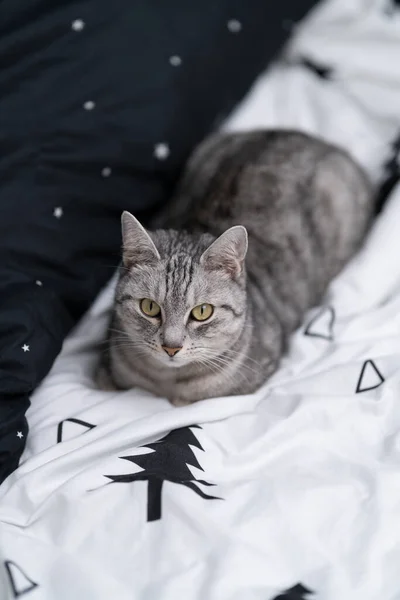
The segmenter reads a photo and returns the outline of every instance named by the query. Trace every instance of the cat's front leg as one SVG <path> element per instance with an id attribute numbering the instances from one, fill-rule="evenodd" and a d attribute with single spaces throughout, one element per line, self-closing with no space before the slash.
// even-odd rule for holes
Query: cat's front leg
<path id="1" fill-rule="evenodd" d="M 104 365 L 100 365 L 95 373 L 94 378 L 95 383 L 100 390 L 105 391 L 117 391 L 118 389 L 115 384 L 108 370 Z"/>
<path id="2" fill-rule="evenodd" d="M 180 407 L 187 406 L 193 403 L 193 401 L 190 401 L 190 400 L 177 397 L 173 397 L 173 398 L 168 399 L 171 404 L 176 407 Z"/>

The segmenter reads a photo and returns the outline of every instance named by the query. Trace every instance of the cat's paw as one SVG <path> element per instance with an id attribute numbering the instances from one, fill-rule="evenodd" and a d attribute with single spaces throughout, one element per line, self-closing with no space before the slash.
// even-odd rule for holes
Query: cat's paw
<path id="1" fill-rule="evenodd" d="M 187 400 L 180 398 L 171 398 L 173 399 L 169 399 L 169 401 L 173 406 L 178 407 L 182 407 L 191 404 L 191 402 Z"/>
<path id="2" fill-rule="evenodd" d="M 112 380 L 108 372 L 105 367 L 101 365 L 97 370 L 95 374 L 94 379 L 95 383 L 100 390 L 105 391 L 116 391 L 117 389 Z"/>

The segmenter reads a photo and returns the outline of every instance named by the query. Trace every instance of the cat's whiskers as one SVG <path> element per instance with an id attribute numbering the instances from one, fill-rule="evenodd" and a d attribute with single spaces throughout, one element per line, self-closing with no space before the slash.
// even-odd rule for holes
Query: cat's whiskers
<path id="1" fill-rule="evenodd" d="M 151 342 L 147 342 L 144 340 L 136 340 L 132 339 L 128 332 L 120 329 L 110 327 L 109 332 L 121 334 L 117 336 L 115 335 L 111 335 L 113 344 L 116 347 L 120 347 L 124 345 L 128 346 L 131 348 L 146 348 L 150 350 L 157 350 L 157 345 Z"/>
<path id="2" fill-rule="evenodd" d="M 258 372 L 254 369 L 250 367 L 250 366 L 243 363 L 238 364 L 240 365 L 235 365 L 235 367 L 239 373 L 243 370 L 246 370 L 254 374 L 258 374 Z M 226 368 L 232 366 L 232 363 L 229 361 L 222 361 L 217 358 L 218 359 L 212 359 L 215 360 L 221 365 Z M 246 379 L 248 378 L 244 375 Z"/>
<path id="3" fill-rule="evenodd" d="M 113 338 L 113 348 L 126 348 L 138 350 L 155 350 L 156 346 L 146 342 L 142 340 L 133 340 L 127 336 L 117 338 Z"/>
<path id="4" fill-rule="evenodd" d="M 211 348 L 203 347 L 199 347 L 195 349 L 205 352 L 216 358 L 223 360 L 226 360 L 230 365 L 227 354 L 232 357 L 241 356 L 241 352 L 230 349 L 226 349 L 222 351 L 215 350 Z M 249 361 L 253 362 L 256 366 L 261 367 L 261 363 L 247 356 L 245 357 L 246 361 L 251 360 Z"/>
<path id="5" fill-rule="evenodd" d="M 236 355 L 240 355 L 240 353 L 241 352 L 230 349 L 228 349 L 224 351 L 224 354 L 229 354 L 234 356 Z M 248 356 L 246 356 L 246 360 L 248 360 L 252 362 L 259 367 L 261 367 L 262 366 L 260 362 L 255 360 Z"/>
<path id="6" fill-rule="evenodd" d="M 114 337 L 112 338 L 113 342 L 116 341 L 124 341 L 128 342 L 133 345 L 147 345 L 147 346 L 151 345 L 151 341 L 150 343 L 145 340 L 141 340 L 133 339 L 129 336 L 121 336 L 119 337 Z"/>
<path id="7" fill-rule="evenodd" d="M 107 330 L 110 332 L 117 333 L 121 334 L 125 336 L 128 336 L 128 332 L 124 330 L 113 328 L 111 327 Z"/>
<path id="8" fill-rule="evenodd" d="M 146 352 L 144 348 L 137 347 L 133 347 L 128 345 L 120 345 L 116 344 L 116 345 L 112 347 L 116 349 L 116 350 L 120 349 L 129 350 L 134 350 L 135 356 L 137 357 L 148 356 L 149 354 L 150 353 Z M 102 351 L 102 353 L 106 353 L 107 352 L 107 348 Z"/>
<path id="9" fill-rule="evenodd" d="M 213 359 L 207 359 L 203 358 L 198 361 L 198 363 L 206 367 L 206 368 L 210 368 L 216 374 L 225 372 L 225 367 L 217 364 Z M 233 389 L 239 389 L 240 384 L 238 381 L 236 385 L 235 385 L 233 381 Z M 248 378 L 244 374 L 244 379 L 248 382 Z"/>
<path id="10" fill-rule="evenodd" d="M 201 359 L 206 360 L 208 366 L 213 365 L 219 368 L 219 372 L 224 372 L 227 367 L 232 367 L 232 362 L 216 354 L 208 349 L 204 349 L 200 356 L 201 356 Z M 243 363 L 238 364 L 240 365 L 235 365 L 236 369 L 240 372 L 244 369 L 257 374 L 256 370 Z M 247 380 L 246 374 L 242 372 L 242 376 Z"/>
<path id="11" fill-rule="evenodd" d="M 213 372 L 217 374 L 223 372 L 224 370 L 223 366 L 219 365 L 212 360 L 213 359 L 208 359 L 204 357 L 199 359 L 196 362 L 201 365 L 212 370 Z"/>
<path id="12" fill-rule="evenodd" d="M 112 264 L 100 263 L 99 267 L 100 266 L 103 268 L 108 268 L 112 269 L 116 271 L 121 270 L 129 271 L 129 268 L 124 266 L 122 262 L 120 262 L 120 263 L 116 265 Z"/>

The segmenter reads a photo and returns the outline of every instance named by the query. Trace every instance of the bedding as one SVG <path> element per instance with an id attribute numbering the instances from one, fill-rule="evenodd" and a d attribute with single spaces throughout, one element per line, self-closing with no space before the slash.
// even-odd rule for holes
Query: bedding
<path id="1" fill-rule="evenodd" d="M 0 483 L 17 466 L 29 430 L 25 415 L 31 393 L 51 368 L 64 339 L 110 277 L 119 259 L 121 211 L 128 209 L 145 222 L 166 201 L 188 154 L 216 123 L 229 113 L 290 34 L 280 23 L 287 16 L 300 18 L 316 0 L 282 0 L 277 7 L 263 0 L 179 0 L 125 1 L 43 0 L 1 0 L 0 5 L 0 451 Z"/>
<path id="2" fill-rule="evenodd" d="M 0 487 L 0 597 L 38 600 L 101 599 L 277 600 L 397 600 L 400 596 L 400 533 L 397 523 L 400 517 L 400 242 L 399 238 L 400 208 L 399 160 L 400 130 L 400 6 L 385 0 L 328 0 L 292 29 L 295 36 L 283 55 L 261 78 L 223 127 L 236 130 L 260 126 L 298 127 L 345 146 L 365 167 L 380 188 L 384 206 L 362 250 L 331 285 L 322 305 L 312 310 L 293 337 L 290 349 L 277 374 L 255 395 L 214 399 L 177 409 L 139 389 L 115 393 L 96 390 L 91 376 L 102 345 L 116 279 L 112 279 L 68 338 L 51 372 L 33 396 L 27 415 L 31 429 L 20 466 Z M 15 438 L 24 439 L 25 429 L 15 428 Z"/>

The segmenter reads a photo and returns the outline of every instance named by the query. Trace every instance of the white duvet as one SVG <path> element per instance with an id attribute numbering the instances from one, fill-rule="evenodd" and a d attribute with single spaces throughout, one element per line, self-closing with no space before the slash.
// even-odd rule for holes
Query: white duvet
<path id="1" fill-rule="evenodd" d="M 332 284 L 323 305 L 308 313 L 302 328 L 294 335 L 289 353 L 274 378 L 256 395 L 208 400 L 179 410 L 139 389 L 117 394 L 95 390 L 91 377 L 112 300 L 112 281 L 68 340 L 50 375 L 33 397 L 29 412 L 30 434 L 20 468 L 0 488 L 0 600 L 21 597 L 31 600 L 267 600 L 277 597 L 310 600 L 400 600 L 400 189 L 397 185 L 360 254 Z M 400 128 L 400 6 L 385 0 L 329 0 L 300 26 L 286 56 L 264 75 L 227 125 L 231 130 L 259 126 L 288 126 L 315 132 L 348 148 L 377 179 Z M 324 79 L 295 62 L 302 56 L 333 68 L 332 80 Z"/>

